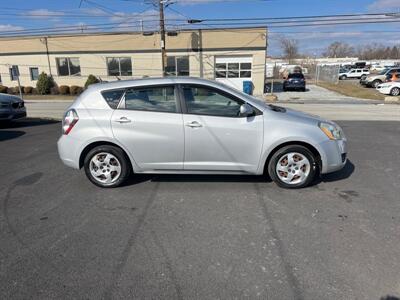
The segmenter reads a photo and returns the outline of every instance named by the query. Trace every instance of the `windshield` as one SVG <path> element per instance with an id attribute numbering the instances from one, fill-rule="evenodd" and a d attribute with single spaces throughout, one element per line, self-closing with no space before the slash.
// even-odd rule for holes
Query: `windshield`
<path id="1" fill-rule="evenodd" d="M 386 69 L 382 71 L 378 74 L 381 75 L 385 75 L 388 71 L 390 69 Z"/>

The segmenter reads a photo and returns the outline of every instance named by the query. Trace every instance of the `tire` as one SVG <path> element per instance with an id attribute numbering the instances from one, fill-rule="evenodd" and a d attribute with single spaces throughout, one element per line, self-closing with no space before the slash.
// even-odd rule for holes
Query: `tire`
<path id="1" fill-rule="evenodd" d="M 364 80 L 368 77 L 366 75 L 362 75 L 361 78 L 361 80 Z"/>
<path id="2" fill-rule="evenodd" d="M 372 83 L 372 87 L 377 88 L 381 83 L 382 85 L 382 81 L 380 80 L 374 80 Z"/>
<path id="3" fill-rule="evenodd" d="M 342 77 L 341 75 L 339 79 L 342 80 L 346 80 L 347 78 L 347 76 L 346 75 L 342 75 Z"/>
<path id="4" fill-rule="evenodd" d="M 102 145 L 94 148 L 87 154 L 84 160 L 84 167 L 87 178 L 94 184 L 103 188 L 112 188 L 120 186 L 127 180 L 131 172 L 131 166 L 129 160 L 124 152 L 118 147 L 107 145 Z"/>
<path id="5" fill-rule="evenodd" d="M 400 94 L 400 89 L 399 87 L 395 87 L 391 89 L 390 94 L 393 96 L 399 96 Z"/>
<path id="6" fill-rule="evenodd" d="M 305 87 L 301 89 L 302 92 L 306 92 L 306 88 Z"/>
<path id="7" fill-rule="evenodd" d="M 290 145 L 282 148 L 275 152 L 271 158 L 268 165 L 268 173 L 272 180 L 280 187 L 288 189 L 293 189 L 304 188 L 312 183 L 317 173 L 317 160 L 313 153 L 303 146 L 297 145 Z M 291 165 L 288 158 L 292 156 L 293 162 Z M 288 178 L 289 174 L 293 176 L 293 179 Z M 285 166 L 285 159 L 287 163 Z M 280 165 L 281 170 L 278 169 Z"/>

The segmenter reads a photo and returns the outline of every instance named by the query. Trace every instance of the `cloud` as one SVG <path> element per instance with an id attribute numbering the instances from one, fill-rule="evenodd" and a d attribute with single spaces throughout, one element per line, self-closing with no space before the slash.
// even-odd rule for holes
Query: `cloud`
<path id="1" fill-rule="evenodd" d="M 48 18 L 61 17 L 65 15 L 65 13 L 57 11 L 51 11 L 47 9 L 37 9 L 26 13 L 27 16 L 33 18 L 43 19 Z"/>
<path id="2" fill-rule="evenodd" d="M 4 25 L 1 25 L 0 23 L 0 32 L 8 31 L 23 30 L 24 28 L 20 26 L 16 26 L 8 24 Z"/>
<path id="3" fill-rule="evenodd" d="M 368 10 L 371 11 L 386 11 L 390 9 L 393 9 L 398 11 L 396 12 L 400 12 L 400 1 L 398 0 L 377 0 L 372 3 L 373 4 L 368 5 Z"/>

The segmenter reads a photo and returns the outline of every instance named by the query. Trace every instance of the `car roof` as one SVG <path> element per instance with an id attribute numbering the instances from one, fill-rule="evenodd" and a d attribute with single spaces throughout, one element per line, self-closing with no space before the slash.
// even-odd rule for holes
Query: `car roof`
<path id="1" fill-rule="evenodd" d="M 221 87 L 221 84 L 215 81 L 194 77 L 156 77 L 158 78 L 150 77 L 152 78 L 147 78 L 128 80 L 121 80 L 110 82 L 106 82 L 94 84 L 89 86 L 92 91 L 96 90 L 100 91 L 123 88 L 138 86 L 156 85 L 171 84 L 202 84 L 210 86 L 217 86 Z"/>
<path id="2" fill-rule="evenodd" d="M 226 92 L 242 99 L 244 98 L 250 103 L 260 110 L 264 110 L 266 106 L 261 100 L 246 94 L 234 88 L 220 82 L 213 80 L 204 79 L 196 77 L 175 77 L 155 78 L 146 78 L 130 80 L 121 80 L 112 82 L 92 84 L 87 90 L 77 98 L 74 104 L 75 107 L 80 105 L 83 102 L 85 107 L 93 106 L 94 108 L 97 104 L 93 100 L 92 95 L 100 93 L 107 90 L 124 89 L 131 87 L 136 87 L 156 85 L 181 84 L 197 84 L 215 88 Z"/>

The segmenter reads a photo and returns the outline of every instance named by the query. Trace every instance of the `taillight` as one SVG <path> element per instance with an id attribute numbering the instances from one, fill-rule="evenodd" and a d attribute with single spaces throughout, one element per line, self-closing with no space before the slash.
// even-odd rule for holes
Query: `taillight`
<path id="1" fill-rule="evenodd" d="M 78 115 L 74 109 L 70 109 L 72 110 L 67 111 L 64 117 L 62 124 L 62 128 L 63 134 L 68 135 L 79 119 Z"/>

